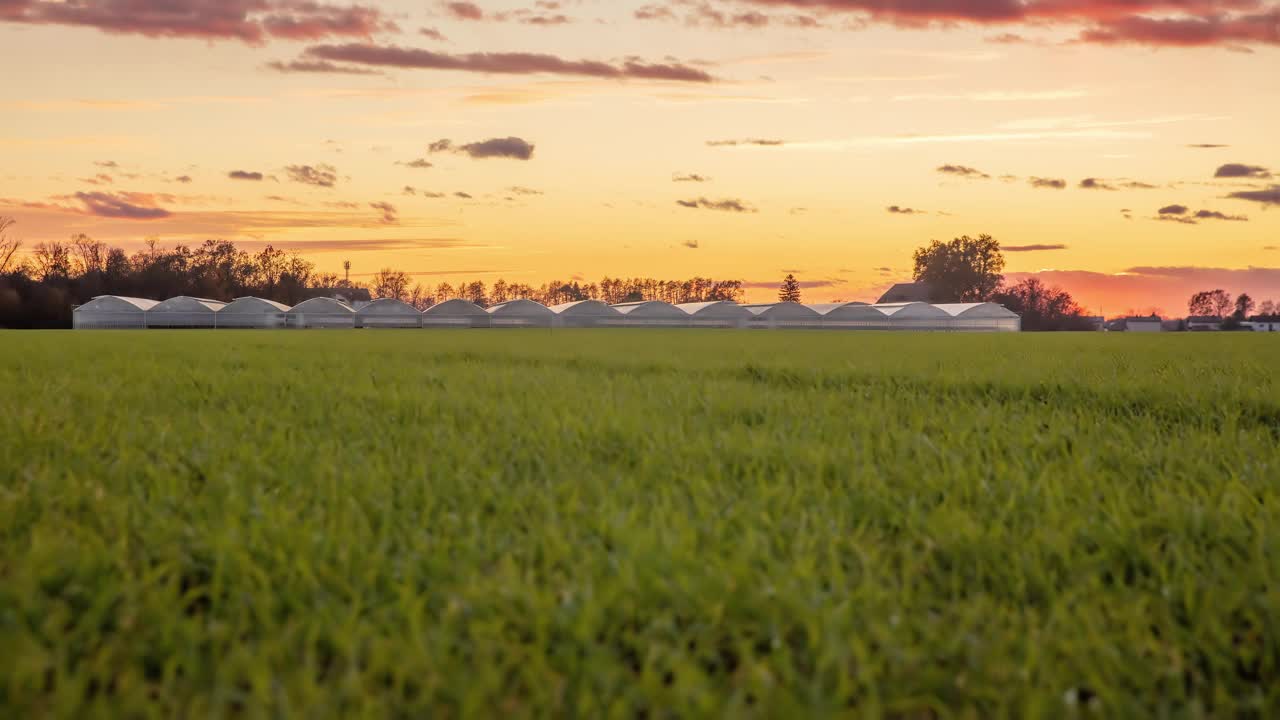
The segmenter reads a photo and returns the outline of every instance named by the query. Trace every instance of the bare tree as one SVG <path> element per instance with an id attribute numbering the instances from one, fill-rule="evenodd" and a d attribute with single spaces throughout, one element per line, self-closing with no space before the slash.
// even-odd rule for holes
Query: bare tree
<path id="1" fill-rule="evenodd" d="M 42 282 L 47 282 L 51 280 L 69 278 L 72 273 L 72 263 L 70 249 L 68 245 L 56 241 L 47 243 L 41 243 L 35 247 L 33 255 L 36 273 Z"/>
<path id="2" fill-rule="evenodd" d="M 17 223 L 12 217 L 0 216 L 0 275 L 9 272 L 11 264 L 16 266 L 14 259 L 22 244 L 20 240 L 8 234 L 8 230 Z"/>
<path id="3" fill-rule="evenodd" d="M 392 298 L 403 301 L 408 295 L 409 289 L 409 278 L 407 274 L 401 271 L 396 271 L 389 268 L 383 268 L 373 277 L 373 289 L 375 297 L 384 298 Z"/>
<path id="4" fill-rule="evenodd" d="M 77 274 L 84 275 L 95 272 L 101 272 L 105 270 L 108 251 L 108 247 L 104 243 L 94 240 L 88 235 L 81 233 L 71 237 L 70 242 L 75 261 L 74 266 Z"/>

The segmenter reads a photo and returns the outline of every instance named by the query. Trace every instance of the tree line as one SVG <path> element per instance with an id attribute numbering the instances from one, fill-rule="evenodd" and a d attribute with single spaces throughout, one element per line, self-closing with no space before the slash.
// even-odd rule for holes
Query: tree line
<path id="1" fill-rule="evenodd" d="M 648 278 L 605 278 L 597 283 L 557 280 L 537 286 L 499 279 L 490 284 L 478 280 L 454 286 L 448 283 L 431 286 L 413 282 L 407 273 L 388 268 L 378 272 L 367 286 L 334 273 L 319 272 L 313 263 L 294 253 L 268 246 L 253 253 L 224 240 L 208 240 L 197 246 L 162 247 L 152 238 L 143 249 L 131 254 L 81 234 L 67 241 L 38 243 L 25 258 L 19 253 L 23 245 L 12 235 L 13 219 L 0 217 L 0 328 L 49 328 L 70 327 L 72 308 L 101 295 L 119 295 L 160 300 L 182 295 L 225 301 L 252 295 L 291 306 L 317 294 L 319 290 L 369 290 L 372 296 L 396 298 L 410 303 L 421 310 L 448 299 L 465 298 L 483 307 L 523 297 L 548 305 L 595 298 L 612 304 L 659 299 L 673 304 L 716 300 L 741 301 L 745 295 L 742 281 L 695 277 L 684 281 Z"/>

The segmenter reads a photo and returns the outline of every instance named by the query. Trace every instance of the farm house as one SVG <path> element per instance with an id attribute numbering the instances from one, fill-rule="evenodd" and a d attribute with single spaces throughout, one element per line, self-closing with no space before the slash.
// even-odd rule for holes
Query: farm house
<path id="1" fill-rule="evenodd" d="M 877 305 L 873 306 L 888 316 L 888 328 L 894 330 L 950 330 L 952 316 L 945 311 L 927 303 L 921 302 Z"/>
<path id="2" fill-rule="evenodd" d="M 355 328 L 355 311 L 349 306 L 337 300 L 325 297 L 318 297 L 306 301 L 292 308 L 286 315 L 286 326 L 293 328 Z"/>
<path id="3" fill-rule="evenodd" d="M 689 324 L 689 316 L 674 305 L 660 301 L 641 301 L 611 306 L 625 317 L 624 325 L 632 327 L 683 327 Z"/>
<path id="4" fill-rule="evenodd" d="M 820 328 L 822 317 L 819 313 L 805 305 L 795 302 L 780 302 L 768 304 L 743 305 L 753 315 L 747 327 L 768 329 L 783 328 Z"/>
<path id="5" fill-rule="evenodd" d="M 952 317 L 950 329 L 960 331 L 991 332 L 1017 332 L 1021 330 L 1021 317 L 1001 305 L 993 303 L 971 303 L 967 304 L 943 304 L 934 306 Z"/>
<path id="6" fill-rule="evenodd" d="M 753 313 L 736 303 L 725 301 L 680 304 L 676 306 L 688 315 L 690 327 L 704 327 L 733 328 L 746 327 L 748 322 L 754 317 Z"/>
<path id="7" fill-rule="evenodd" d="M 73 329 L 141 329 L 146 327 L 146 311 L 158 304 L 155 300 L 117 296 L 98 296 L 87 303 L 73 309 Z"/>
<path id="8" fill-rule="evenodd" d="M 881 329 L 888 329 L 888 315 L 873 306 L 860 302 L 842 303 L 812 304 L 807 307 L 820 314 L 822 327 L 832 329 L 866 330 Z"/>
<path id="9" fill-rule="evenodd" d="M 490 316 L 484 309 L 472 302 L 461 299 L 453 299 L 434 305 L 423 311 L 421 321 L 422 327 L 433 328 L 482 328 L 490 326 Z"/>
<path id="10" fill-rule="evenodd" d="M 549 308 L 557 317 L 557 324 L 564 327 L 616 327 L 622 325 L 625 316 L 612 307 L 605 303 L 597 300 L 586 300 L 574 302 L 565 303 Z"/>
<path id="11" fill-rule="evenodd" d="M 216 328 L 217 314 L 226 304 L 219 301 L 183 296 L 178 296 L 159 303 L 147 311 L 147 328 Z"/>
<path id="12" fill-rule="evenodd" d="M 215 319 L 217 328 L 269 329 L 283 327 L 285 320 L 285 315 L 289 310 L 288 306 L 272 301 L 254 297 L 241 297 L 228 304 L 218 311 Z"/>
<path id="13" fill-rule="evenodd" d="M 392 298 L 380 298 L 365 305 L 356 311 L 356 327 L 365 328 L 422 328 L 422 314 L 414 307 L 402 301 Z"/>
<path id="14" fill-rule="evenodd" d="M 525 299 L 518 299 L 492 306 L 487 310 L 491 319 L 492 327 L 533 327 L 548 328 L 554 326 L 556 319 L 556 313 L 542 304 Z"/>

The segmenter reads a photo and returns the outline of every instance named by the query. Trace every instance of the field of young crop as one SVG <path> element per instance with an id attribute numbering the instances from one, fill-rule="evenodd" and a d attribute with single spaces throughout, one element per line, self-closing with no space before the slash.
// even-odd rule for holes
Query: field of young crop
<path id="1" fill-rule="evenodd" d="M 561 330 L 547 331 L 86 332 L 0 333 L 0 717 L 99 716 L 697 717 L 710 716 L 1111 717 L 1276 716 L 1280 697 L 1280 341 L 1269 335 L 1009 335 Z"/>

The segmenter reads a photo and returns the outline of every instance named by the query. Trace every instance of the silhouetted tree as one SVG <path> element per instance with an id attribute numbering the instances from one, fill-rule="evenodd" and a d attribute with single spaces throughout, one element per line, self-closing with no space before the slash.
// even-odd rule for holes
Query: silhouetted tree
<path id="1" fill-rule="evenodd" d="M 1036 278 L 1028 278 L 1011 286 L 1003 287 L 991 297 L 991 301 L 999 303 L 1022 316 L 1022 329 L 1032 331 L 1088 330 L 1092 329 L 1081 308 L 1068 292 L 1060 288 L 1047 286 Z"/>
<path id="2" fill-rule="evenodd" d="M 1238 320 L 1246 320 L 1255 307 L 1255 301 L 1246 293 L 1242 293 L 1237 298 L 1235 302 L 1235 308 L 1234 317 Z"/>
<path id="3" fill-rule="evenodd" d="M 373 294 L 379 298 L 392 298 L 398 300 L 403 300 L 408 297 L 410 280 L 406 273 L 388 268 L 383 268 L 373 277 Z"/>
<path id="4" fill-rule="evenodd" d="M 800 302 L 801 298 L 801 291 L 799 283 L 793 274 L 788 274 L 784 279 L 779 290 L 779 300 L 783 302 Z"/>
<path id="5" fill-rule="evenodd" d="M 1005 262 L 998 242 L 989 235 L 983 234 L 975 239 L 966 235 L 946 243 L 935 240 L 928 246 L 917 249 L 914 254 L 914 280 L 930 285 L 932 298 L 936 302 L 980 302 L 988 300 L 1002 285 Z"/>
<path id="6" fill-rule="evenodd" d="M 0 275 L 5 274 L 16 268 L 17 264 L 15 258 L 21 247 L 21 241 L 9 234 L 10 228 L 17 223 L 12 217 L 0 216 Z"/>
<path id="7" fill-rule="evenodd" d="M 1232 311 L 1234 304 L 1230 296 L 1222 288 L 1210 291 L 1203 291 L 1195 293 L 1188 302 L 1188 310 L 1190 315 L 1207 316 L 1215 316 L 1223 319 Z"/>

